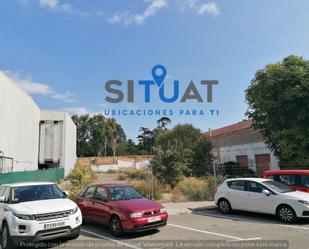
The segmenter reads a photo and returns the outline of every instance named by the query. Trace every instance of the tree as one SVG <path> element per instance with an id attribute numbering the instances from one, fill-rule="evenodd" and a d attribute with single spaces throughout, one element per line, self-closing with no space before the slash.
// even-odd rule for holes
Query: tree
<path id="1" fill-rule="evenodd" d="M 115 119 L 106 118 L 101 114 L 91 116 L 87 115 L 76 116 L 78 115 L 71 116 L 77 127 L 77 156 L 91 156 L 114 155 L 116 154 L 117 144 L 126 141 L 126 136 L 121 126 L 117 123 Z"/>
<path id="2" fill-rule="evenodd" d="M 152 153 L 152 149 L 154 142 L 154 137 L 153 130 L 152 132 L 149 128 L 141 127 L 140 126 L 139 132 L 140 130 L 140 134 L 137 138 L 139 142 L 138 146 L 140 151 L 144 154 L 143 152 L 147 153 L 145 154 L 150 154 Z"/>
<path id="3" fill-rule="evenodd" d="M 159 145 L 164 149 L 168 149 L 166 148 L 170 145 L 174 145 L 180 149 L 191 149 L 195 146 L 194 145 L 198 139 L 201 135 L 202 134 L 200 130 L 194 127 L 190 124 L 181 124 L 177 125 L 172 129 L 158 135 L 155 139 L 155 146 L 159 146 Z"/>
<path id="4" fill-rule="evenodd" d="M 126 142 L 122 142 L 118 144 L 117 149 L 117 155 L 120 156 L 133 155 L 137 155 L 138 153 L 138 149 L 134 142 L 130 139 Z"/>
<path id="5" fill-rule="evenodd" d="M 207 135 L 201 135 L 194 146 L 193 150 L 194 152 L 192 161 L 191 166 L 192 171 L 191 172 L 193 176 L 204 176 L 209 175 L 210 172 L 212 172 L 212 166 L 213 156 L 211 152 L 212 148 L 212 144 L 210 140 Z"/>
<path id="6" fill-rule="evenodd" d="M 247 116 L 252 119 L 254 127 L 260 130 L 264 137 L 266 142 L 269 147 L 279 159 L 281 165 L 290 164 L 297 166 L 309 165 L 309 71 L 309 61 L 297 56 L 290 56 L 285 58 L 282 62 L 267 65 L 265 68 L 257 71 L 254 78 L 246 92 L 246 100 L 249 106 Z"/>
<path id="7" fill-rule="evenodd" d="M 165 130 L 167 125 L 171 124 L 171 120 L 167 117 L 163 117 L 158 120 L 157 121 L 157 128 L 161 130 Z"/>
<path id="8" fill-rule="evenodd" d="M 151 162 L 150 168 L 152 167 L 154 175 L 164 183 L 170 185 L 173 189 L 177 184 L 189 170 L 189 159 L 192 152 L 188 150 L 179 151 L 176 146 L 169 146 L 166 150 L 162 150 L 160 147 L 156 148 L 155 155 Z"/>

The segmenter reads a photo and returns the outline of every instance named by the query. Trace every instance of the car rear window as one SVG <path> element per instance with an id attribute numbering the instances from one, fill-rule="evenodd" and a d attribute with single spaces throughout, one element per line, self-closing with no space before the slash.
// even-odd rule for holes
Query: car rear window
<path id="1" fill-rule="evenodd" d="M 238 181 L 228 181 L 227 184 L 229 188 L 236 190 L 244 191 L 245 189 L 245 183 L 246 182 L 242 181 L 236 180 Z"/>
<path id="2" fill-rule="evenodd" d="M 309 188 L 309 175 L 300 175 L 300 181 L 302 186 L 308 188 Z"/>
<path id="3" fill-rule="evenodd" d="M 295 175 L 291 175 L 285 174 L 283 175 L 278 175 L 278 180 L 283 183 L 289 186 L 295 186 L 297 185 L 296 181 L 296 177 Z"/>

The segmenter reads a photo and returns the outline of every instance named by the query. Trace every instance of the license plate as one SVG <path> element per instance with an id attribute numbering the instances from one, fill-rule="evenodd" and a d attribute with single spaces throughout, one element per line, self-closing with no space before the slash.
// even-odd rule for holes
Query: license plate
<path id="1" fill-rule="evenodd" d="M 148 218 L 148 223 L 157 222 L 155 221 L 160 221 L 161 219 L 161 217 L 159 216 L 154 216 L 156 217 L 152 217 Z"/>
<path id="2" fill-rule="evenodd" d="M 65 226 L 65 222 L 58 222 L 56 223 L 44 224 L 44 229 L 46 230 L 47 229 L 51 229 Z"/>

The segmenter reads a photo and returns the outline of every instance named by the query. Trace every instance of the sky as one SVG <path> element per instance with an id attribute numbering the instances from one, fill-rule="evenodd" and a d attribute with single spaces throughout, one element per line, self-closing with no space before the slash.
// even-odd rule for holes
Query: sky
<path id="1" fill-rule="evenodd" d="M 190 123 L 204 131 L 235 123 L 244 119 L 247 108 L 244 92 L 254 77 L 255 72 L 270 63 L 275 63 L 292 54 L 309 58 L 309 0 L 303 0 L 71 0 L 0 0 L 0 70 L 4 72 L 32 97 L 42 109 L 66 110 L 71 114 L 94 114 L 114 109 L 143 110 L 174 109 L 175 113 L 170 117 L 172 125 Z M 151 103 L 144 103 L 144 89 L 138 84 L 139 80 L 153 80 L 151 69 L 158 64 L 164 65 L 168 72 L 164 80 L 167 96 L 172 94 L 172 83 L 178 79 L 180 86 L 180 97 L 173 103 L 164 103 L 159 98 L 156 86 L 151 91 Z M 116 119 L 122 126 L 129 138 L 136 140 L 140 126 L 154 128 L 160 116 L 151 115 L 139 116 L 130 116 L 116 115 Z M 126 93 L 127 80 L 134 80 L 134 103 L 127 103 L 126 99 L 120 103 L 110 103 L 105 100 L 106 96 L 112 95 L 105 90 L 105 83 L 112 79 L 122 81 L 121 88 Z M 192 79 L 203 98 L 202 104 L 193 99 L 181 104 L 180 99 Z M 219 84 L 213 87 L 213 102 L 205 102 L 206 88 L 200 84 L 200 80 L 218 80 Z M 199 116 L 191 115 L 193 109 L 204 110 L 205 115 Z M 178 109 L 191 110 L 190 115 L 178 115 Z M 219 114 L 211 116 L 209 110 L 218 110 Z"/>

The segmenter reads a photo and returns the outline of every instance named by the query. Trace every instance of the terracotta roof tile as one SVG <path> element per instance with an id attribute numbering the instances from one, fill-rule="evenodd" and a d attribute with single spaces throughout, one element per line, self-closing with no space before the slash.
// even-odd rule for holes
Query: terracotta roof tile
<path id="1" fill-rule="evenodd" d="M 213 130 L 210 131 L 210 137 L 216 137 L 232 133 L 247 129 L 251 128 L 252 126 L 252 120 L 246 120 L 239 122 L 235 124 L 233 124 L 228 126 Z M 208 133 L 209 135 L 209 132 Z"/>

